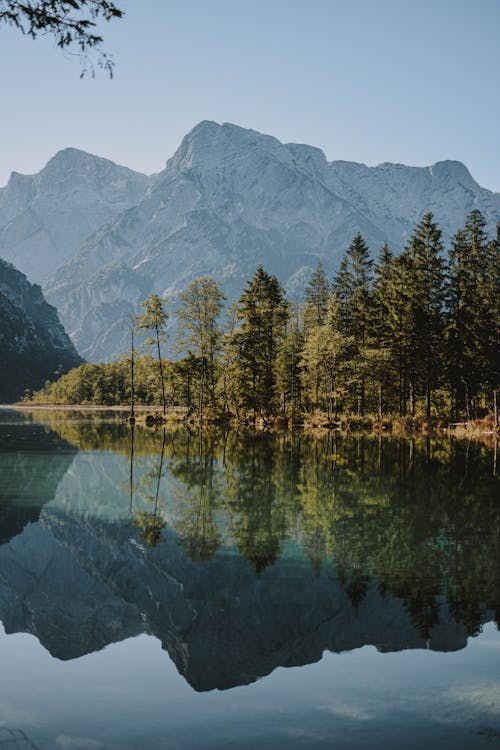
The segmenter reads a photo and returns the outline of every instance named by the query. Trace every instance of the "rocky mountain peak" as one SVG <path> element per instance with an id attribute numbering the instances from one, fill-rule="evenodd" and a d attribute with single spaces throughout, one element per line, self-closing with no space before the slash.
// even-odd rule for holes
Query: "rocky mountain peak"
<path id="1" fill-rule="evenodd" d="M 289 159 L 286 148 L 282 143 L 272 136 L 267 135 L 229 123 L 218 124 L 212 121 L 202 121 L 191 130 L 184 138 L 172 159 L 167 162 L 167 169 L 174 167 L 191 170 L 195 169 L 204 171 L 212 169 L 221 169 L 235 163 L 248 162 L 251 158 L 268 157 L 279 154 L 285 162 Z"/>
<path id="2" fill-rule="evenodd" d="M 436 163 L 428 168 L 431 176 L 437 180 L 452 181 L 470 187 L 479 188 L 479 186 L 470 173 L 468 169 L 462 162 L 454 160 L 444 160 Z"/>

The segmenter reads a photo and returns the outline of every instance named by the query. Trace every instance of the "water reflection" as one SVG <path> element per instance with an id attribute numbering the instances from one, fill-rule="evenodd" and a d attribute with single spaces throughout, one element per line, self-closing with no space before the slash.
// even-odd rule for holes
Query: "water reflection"
<path id="1" fill-rule="evenodd" d="M 383 652 L 423 646 L 442 651 L 459 649 L 489 620 L 500 621 L 500 531 L 499 480 L 494 471 L 494 448 L 481 443 L 446 440 L 375 438 L 359 436 L 219 432 L 152 432 L 98 419 L 71 419 L 58 414 L 42 416 L 49 438 L 80 449 L 66 475 L 53 488 L 53 502 L 44 505 L 39 521 L 0 549 L 0 616 L 8 632 L 32 631 L 53 654 L 66 660 L 143 631 L 157 636 L 189 683 L 199 691 L 251 682 L 278 667 L 318 661 L 324 650 L 341 651 L 372 643 Z M 24 486 L 20 475 L 17 493 L 21 499 Z"/>

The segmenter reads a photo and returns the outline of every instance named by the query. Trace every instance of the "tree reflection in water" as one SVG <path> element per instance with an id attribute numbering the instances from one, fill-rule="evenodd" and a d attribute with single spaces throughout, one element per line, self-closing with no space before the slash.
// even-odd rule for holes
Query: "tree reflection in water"
<path id="1" fill-rule="evenodd" d="M 134 427 L 133 424 L 130 428 L 130 505 L 132 521 L 141 531 L 140 538 L 145 541 L 148 547 L 154 548 L 161 542 L 162 529 L 167 525 L 163 518 L 159 513 L 160 486 L 162 477 L 165 452 L 166 434 L 165 429 L 162 430 L 162 438 L 160 456 L 158 463 L 158 468 L 154 467 L 142 477 L 139 490 L 142 500 L 149 504 L 153 505 L 153 510 L 134 510 L 133 504 L 134 490 L 133 473 L 134 451 Z M 154 495 L 150 493 L 151 482 L 155 485 Z"/>
<path id="2" fill-rule="evenodd" d="M 69 443 L 76 429 L 79 448 L 119 450 L 131 460 L 131 500 L 133 493 L 133 457 L 155 462 L 153 469 L 140 479 L 138 493 L 153 510 L 135 510 L 133 515 L 148 545 L 157 545 L 165 525 L 163 509 L 169 508 L 169 524 L 185 554 L 195 561 L 208 561 L 224 550 L 232 549 L 246 559 L 259 577 L 285 553 L 289 542 L 298 545 L 318 577 L 326 564 L 333 567 L 352 606 L 360 607 L 372 585 L 383 595 L 388 593 L 402 599 L 414 625 L 425 639 L 438 620 L 443 604 L 456 622 L 465 625 L 469 635 L 477 634 L 485 617 L 500 622 L 500 482 L 496 466 L 497 444 L 452 439 L 381 437 L 357 435 L 220 431 L 205 429 L 194 435 L 185 430 L 155 433 L 138 428 L 127 435 L 130 428 L 97 421 L 78 426 L 60 419 L 54 427 Z M 162 498 L 161 483 L 163 472 L 170 478 L 166 496 Z"/>

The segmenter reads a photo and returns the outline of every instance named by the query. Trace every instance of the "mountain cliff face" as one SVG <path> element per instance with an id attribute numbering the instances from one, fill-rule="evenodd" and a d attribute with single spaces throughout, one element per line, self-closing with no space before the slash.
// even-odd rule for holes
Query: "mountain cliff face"
<path id="1" fill-rule="evenodd" d="M 13 173 L 6 187 L 0 189 L 0 256 L 11 262 L 26 274 L 30 280 L 42 284 L 76 251 L 89 235 L 106 222 L 113 221 L 118 215 L 141 199 L 150 182 L 149 178 L 112 162 L 73 148 L 68 148 L 57 153 L 37 175 L 29 176 Z"/>
<path id="2" fill-rule="evenodd" d="M 375 254 L 385 240 L 398 253 L 425 212 L 432 210 L 447 240 L 463 223 L 473 207 L 482 210 L 492 231 L 500 215 L 500 196 L 478 186 L 462 163 L 445 160 L 425 169 L 389 163 L 373 167 L 342 161 L 328 162 L 321 150 L 306 145 L 284 144 L 272 137 L 226 123 L 202 122 L 187 135 L 163 171 L 151 179 L 70 149 L 59 153 L 36 178 L 15 175 L 0 194 L 0 251 L 20 260 L 54 270 L 44 287 L 49 301 L 57 306 L 62 320 L 81 354 L 90 360 L 111 359 L 128 347 L 127 318 L 137 311 L 139 303 L 153 291 L 169 298 L 175 308 L 180 293 L 192 279 L 206 274 L 218 278 L 231 301 L 260 263 L 281 279 L 292 298 L 297 298 L 319 260 L 331 274 L 357 231 L 361 232 Z M 59 190 L 60 202 L 46 198 Z M 30 223 L 34 214 L 41 230 Z M 55 238 L 49 248 L 45 235 Z"/>
<path id="3" fill-rule="evenodd" d="M 26 389 L 38 388 L 57 371 L 64 372 L 79 364 L 81 360 L 60 322 L 55 308 L 47 303 L 39 286 L 30 284 L 24 275 L 8 263 L 0 259 L 0 402 L 8 402 L 19 399 Z"/>

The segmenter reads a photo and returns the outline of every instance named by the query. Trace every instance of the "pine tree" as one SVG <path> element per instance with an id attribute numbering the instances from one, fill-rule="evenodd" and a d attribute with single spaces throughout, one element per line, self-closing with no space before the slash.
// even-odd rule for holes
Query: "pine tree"
<path id="1" fill-rule="evenodd" d="M 321 336 L 317 334 L 319 330 L 324 324 L 328 308 L 328 304 L 330 293 L 330 285 L 326 278 L 322 265 L 320 263 L 312 276 L 310 281 L 305 288 L 305 301 L 303 313 L 304 325 L 304 333 L 306 343 L 310 339 L 307 345 L 309 351 L 311 348 L 311 342 L 315 341 L 316 347 L 320 346 Z M 313 358 L 311 350 L 309 362 L 311 368 L 316 361 L 316 369 L 309 372 L 309 377 L 313 377 L 314 385 L 313 392 L 314 407 L 318 408 L 320 381 L 320 374 L 319 370 L 321 364 L 318 348 Z"/>
<path id="2" fill-rule="evenodd" d="M 301 356 L 304 344 L 304 337 L 299 327 L 297 318 L 289 322 L 288 330 L 279 347 L 276 362 L 275 374 L 277 391 L 279 392 L 283 412 L 290 415 L 293 421 L 300 409 L 301 401 Z"/>
<path id="3" fill-rule="evenodd" d="M 489 243 L 487 278 L 488 282 L 486 289 L 487 293 L 486 300 L 489 323 L 487 345 L 487 381 L 492 391 L 498 391 L 500 387 L 500 221 L 497 225 L 496 238 Z"/>
<path id="4" fill-rule="evenodd" d="M 348 351 L 352 346 L 352 339 L 345 337 L 341 330 L 341 314 L 340 305 L 336 293 L 331 293 L 325 319 L 323 324 L 314 328 L 305 339 L 302 357 L 302 384 L 309 404 L 316 408 L 320 408 L 328 412 L 329 418 L 338 414 L 339 396 L 342 392 L 342 378 L 345 374 L 345 363 Z"/>
<path id="5" fill-rule="evenodd" d="M 483 387 L 488 384 L 492 388 L 494 379 L 490 376 L 495 367 L 495 323 L 495 304 L 498 269 L 495 240 L 488 244 L 485 230 L 486 222 L 479 210 L 474 210 L 468 217 L 464 228 L 455 234 L 450 255 L 450 278 L 448 292 L 448 306 L 446 326 L 448 349 L 448 377 L 453 396 L 455 414 L 464 409 L 468 419 L 477 411 Z"/>
<path id="6" fill-rule="evenodd" d="M 353 344 L 350 356 L 352 366 L 351 379 L 351 389 L 354 395 L 355 407 L 360 415 L 363 415 L 365 407 L 365 385 L 363 353 L 369 341 L 370 329 L 370 323 L 372 319 L 372 295 L 371 291 L 373 262 L 370 256 L 369 250 L 362 236 L 359 232 L 355 237 L 341 263 L 340 268 L 335 280 L 335 290 L 341 305 L 342 317 L 342 331 L 346 337 L 352 339 Z"/>
<path id="7" fill-rule="evenodd" d="M 381 353 L 378 357 L 373 353 L 368 356 L 368 371 L 372 373 L 372 378 L 376 374 L 377 408 L 380 418 L 384 407 L 387 412 L 397 407 L 401 415 L 401 393 L 400 374 L 401 352 L 398 336 L 399 329 L 398 322 L 398 293 L 395 274 L 394 256 L 386 242 L 380 250 L 378 259 L 374 267 L 375 275 L 373 286 L 373 297 L 371 331 L 374 351 Z"/>
<path id="8" fill-rule="evenodd" d="M 432 213 L 428 212 L 418 225 L 412 240 L 412 252 L 415 258 L 415 303 L 413 307 L 414 321 L 416 328 L 416 355 L 426 399 L 426 416 L 429 420 L 431 414 L 432 392 L 439 384 L 443 366 L 443 312 L 445 301 L 445 269 L 441 231 L 434 222 Z"/>
<path id="9" fill-rule="evenodd" d="M 277 400 L 275 377 L 275 361 L 279 345 L 284 335 L 288 314 L 288 307 L 283 289 L 275 276 L 269 275 L 260 265 L 239 300 L 237 308 L 237 326 L 229 342 L 233 363 L 231 370 L 232 392 L 238 408 L 252 411 L 255 417 L 258 414 L 264 416 L 272 412 Z"/>
<path id="10" fill-rule="evenodd" d="M 304 294 L 305 298 L 304 311 L 304 330 L 305 334 L 324 323 L 327 311 L 330 292 L 330 285 L 326 277 L 322 264 L 320 263 L 314 271 L 310 281 L 306 286 Z"/>

